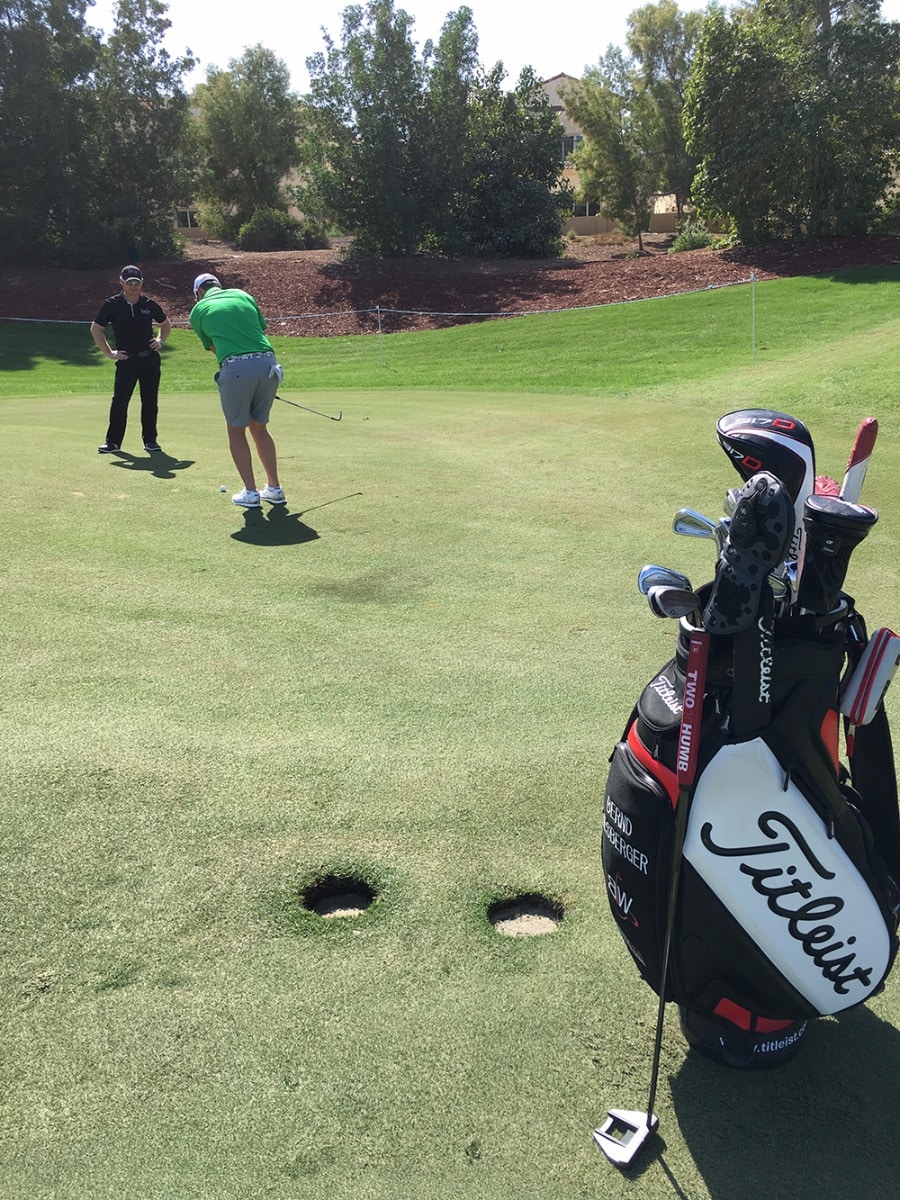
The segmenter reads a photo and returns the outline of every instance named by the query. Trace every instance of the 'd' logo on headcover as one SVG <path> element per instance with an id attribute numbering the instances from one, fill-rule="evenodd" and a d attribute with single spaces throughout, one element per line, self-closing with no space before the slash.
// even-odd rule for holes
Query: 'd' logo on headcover
<path id="1" fill-rule="evenodd" d="M 695 790 L 683 855 L 783 976 L 823 1015 L 838 1012 L 864 1001 L 880 984 L 890 964 L 890 938 L 877 903 L 856 867 L 794 785 L 784 788 L 784 772 L 765 742 L 758 740 L 723 747 L 705 769 Z"/>

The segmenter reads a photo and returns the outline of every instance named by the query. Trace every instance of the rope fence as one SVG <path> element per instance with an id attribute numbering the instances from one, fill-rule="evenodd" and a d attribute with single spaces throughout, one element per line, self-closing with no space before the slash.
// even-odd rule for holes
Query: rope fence
<path id="1" fill-rule="evenodd" d="M 752 273 L 746 278 L 680 291 L 593 304 L 532 309 L 479 311 L 475 310 L 430 310 L 392 307 L 377 305 L 365 308 L 291 314 L 268 318 L 270 332 L 290 324 L 316 321 L 326 326 L 329 331 L 323 334 L 300 335 L 330 337 L 376 334 L 380 339 L 387 333 L 415 330 L 409 319 L 427 318 L 440 323 L 443 328 L 472 321 L 516 318 L 572 312 L 585 312 L 648 301 L 751 285 L 751 357 L 756 358 L 756 274 Z M 85 322 L 79 320 L 51 318 L 0 317 L 0 321 L 13 323 L 78 325 Z M 191 329 L 189 322 L 172 320 L 173 328 Z M 393 331 L 384 327 L 392 322 L 396 325 Z"/>
<path id="2" fill-rule="evenodd" d="M 315 313 L 288 314 L 269 318 L 269 324 L 317 320 L 326 321 L 344 317 L 358 317 L 374 314 L 379 322 L 381 318 L 389 315 L 438 318 L 462 321 L 468 320 L 510 318 L 571 312 L 590 311 L 602 308 L 638 303 L 648 300 L 663 299 L 755 283 L 756 275 L 752 273 L 748 278 L 713 284 L 680 292 L 662 293 L 657 295 L 610 301 L 589 305 L 563 306 L 536 309 L 471 311 L 467 310 L 430 310 L 395 308 L 378 305 L 366 308 L 324 311 Z M 82 320 L 42 317 L 0 317 L 2 321 L 36 324 L 83 324 Z M 186 321 L 171 321 L 174 328 L 190 329 L 190 324 Z"/>

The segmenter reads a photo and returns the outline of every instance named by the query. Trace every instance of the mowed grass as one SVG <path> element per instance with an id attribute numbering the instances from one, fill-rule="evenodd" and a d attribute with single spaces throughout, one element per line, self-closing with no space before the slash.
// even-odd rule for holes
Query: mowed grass
<path id="1" fill-rule="evenodd" d="M 84 347 L 86 329 L 0 325 L 4 446 L 16 473 L 7 500 L 3 597 L 7 666 L 0 720 L 0 871 L 1 1196 L 63 1199 L 321 1197 L 523 1200 L 682 1196 L 697 1200 L 896 1194 L 895 1083 L 900 1062 L 897 980 L 863 1010 L 814 1024 L 798 1060 L 775 1073 L 732 1073 L 689 1055 L 669 1012 L 658 1101 L 662 1138 L 628 1178 L 605 1163 L 589 1137 L 609 1106 L 644 1107 L 657 1002 L 630 965 L 607 907 L 600 862 L 601 806 L 608 757 L 642 685 L 673 652 L 674 626 L 652 618 L 633 581 L 642 562 L 664 561 L 704 581 L 714 566 L 709 544 L 674 537 L 671 515 L 683 503 L 718 515 L 724 489 L 738 481 L 715 442 L 715 419 L 738 406 L 786 408 L 811 426 L 821 471 L 840 477 L 858 421 L 875 414 L 882 425 L 865 492 L 882 519 L 855 555 L 848 583 L 870 625 L 899 627 L 896 274 L 757 285 L 757 354 L 750 351 L 749 289 L 394 338 L 278 341 L 293 399 L 345 417 L 339 424 L 277 404 L 273 419 L 289 508 L 245 516 L 218 489 L 237 490 L 207 356 L 183 332 L 166 360 L 160 434 L 164 456 L 142 454 L 135 401 L 123 458 L 100 457 L 112 370 Z M 298 891 L 328 872 L 362 875 L 379 894 L 363 917 L 324 920 L 301 908 Z M 566 914 L 556 934 L 501 938 L 485 918 L 491 900 L 534 891 L 558 901 Z"/>

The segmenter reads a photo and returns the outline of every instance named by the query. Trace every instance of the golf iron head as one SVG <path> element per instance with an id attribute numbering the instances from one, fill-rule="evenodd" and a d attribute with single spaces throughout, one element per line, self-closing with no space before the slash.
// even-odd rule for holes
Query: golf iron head
<path id="1" fill-rule="evenodd" d="M 721 553 L 728 535 L 728 518 L 716 520 L 689 508 L 682 508 L 677 511 L 673 520 L 673 531 L 680 535 L 710 539 L 716 542 L 717 551 Z"/>
<path id="2" fill-rule="evenodd" d="M 666 585 L 691 590 L 691 584 L 689 578 L 684 574 L 673 569 L 653 564 L 645 564 L 638 573 L 638 589 L 645 597 L 652 586 Z"/>
<path id="3" fill-rule="evenodd" d="M 691 590 L 679 587 L 663 585 L 650 586 L 647 592 L 647 599 L 651 610 L 657 617 L 676 619 L 700 612 L 701 601 L 698 595 Z"/>
<path id="4" fill-rule="evenodd" d="M 655 1115 L 644 1112 L 631 1110 L 609 1109 L 605 1123 L 593 1131 L 594 1141 L 610 1162 L 622 1169 L 631 1165 L 649 1139 L 659 1127 L 659 1119 Z"/>

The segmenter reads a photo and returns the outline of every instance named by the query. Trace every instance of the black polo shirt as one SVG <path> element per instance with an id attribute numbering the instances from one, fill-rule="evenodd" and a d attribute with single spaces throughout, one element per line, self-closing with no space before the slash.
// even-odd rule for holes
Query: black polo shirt
<path id="1" fill-rule="evenodd" d="M 124 351 L 130 355 L 149 350 L 149 342 L 154 337 L 153 324 L 160 325 L 166 321 L 166 315 L 157 302 L 142 294 L 134 304 L 130 304 L 121 292 L 104 300 L 94 320 L 96 324 L 104 327 L 112 323 L 115 335 L 116 349 Z"/>

